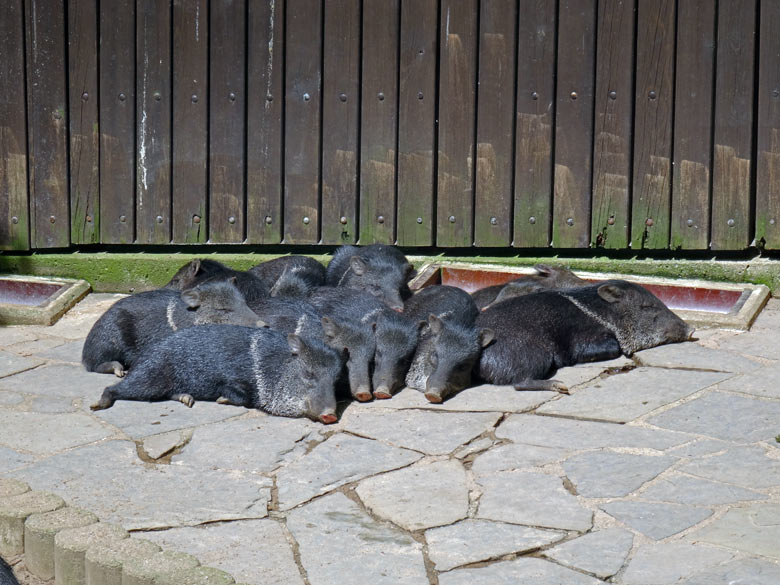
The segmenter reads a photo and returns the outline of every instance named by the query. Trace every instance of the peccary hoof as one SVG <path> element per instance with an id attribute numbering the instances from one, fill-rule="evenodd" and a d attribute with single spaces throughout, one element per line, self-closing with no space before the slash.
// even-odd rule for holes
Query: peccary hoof
<path id="1" fill-rule="evenodd" d="M 442 403 L 443 399 L 442 399 L 441 395 L 433 393 L 426 393 L 425 396 L 428 401 L 432 403 Z"/>
<path id="2" fill-rule="evenodd" d="M 183 393 L 181 394 L 176 394 L 171 397 L 172 400 L 176 400 L 180 402 L 186 406 L 190 408 L 194 405 L 195 401 L 192 396 L 188 394 Z"/>
<path id="3" fill-rule="evenodd" d="M 359 392 L 355 394 L 355 398 L 359 401 L 362 402 L 366 402 L 371 400 L 373 395 L 369 392 Z"/>
<path id="4" fill-rule="evenodd" d="M 324 414 L 319 417 L 320 421 L 324 424 L 332 424 L 337 422 L 338 418 L 333 414 Z"/>
<path id="5" fill-rule="evenodd" d="M 218 404 L 230 405 L 231 403 L 229 399 L 223 396 L 220 396 L 216 401 L 217 405 Z"/>
<path id="6" fill-rule="evenodd" d="M 90 406 L 90 409 L 93 411 L 101 410 L 110 408 L 114 404 L 114 400 L 108 391 L 106 390 L 98 401 Z"/>
<path id="7" fill-rule="evenodd" d="M 379 400 L 390 399 L 392 398 L 392 394 L 388 392 L 384 391 L 375 391 L 374 393 L 374 397 Z"/>

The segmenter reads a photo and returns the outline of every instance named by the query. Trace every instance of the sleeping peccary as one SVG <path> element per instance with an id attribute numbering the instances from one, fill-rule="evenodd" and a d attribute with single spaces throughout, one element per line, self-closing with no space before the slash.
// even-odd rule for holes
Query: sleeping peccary
<path id="1" fill-rule="evenodd" d="M 494 304 L 510 298 L 556 288 L 570 288 L 587 285 L 588 281 L 582 280 L 567 268 L 538 264 L 534 266 L 535 273 L 512 280 L 504 284 L 490 286 L 474 291 L 471 295 L 478 308 L 482 310 Z"/>
<path id="2" fill-rule="evenodd" d="M 209 259 L 193 259 L 178 270 L 164 288 L 176 290 L 185 290 L 206 282 L 223 281 L 231 279 L 233 283 L 248 303 L 269 296 L 269 287 L 253 273 L 232 269 L 217 261 Z"/>
<path id="3" fill-rule="evenodd" d="M 311 257 L 299 255 L 289 255 L 273 259 L 257 265 L 249 269 L 250 273 L 258 277 L 270 291 L 270 296 L 287 296 L 299 298 L 303 298 L 316 287 L 324 285 L 325 281 L 326 269 L 321 263 Z"/>
<path id="4" fill-rule="evenodd" d="M 540 390 L 569 391 L 560 381 L 547 379 L 559 368 L 585 362 L 610 359 L 666 343 L 689 340 L 695 330 L 674 314 L 654 295 L 639 285 L 620 280 L 611 280 L 583 287 L 541 292 L 506 300 L 483 311 L 477 318 L 477 326 L 492 328 L 496 333 L 496 341 L 483 350 L 478 366 L 478 375 L 490 383 L 512 385 L 519 390 Z"/>
<path id="5" fill-rule="evenodd" d="M 423 391 L 429 402 L 440 403 L 449 395 L 458 392 L 470 384 L 472 371 L 482 349 L 493 340 L 494 331 L 474 323 L 479 311 L 468 293 L 458 288 L 450 286 L 434 285 L 423 288 L 406 303 L 405 312 L 409 317 L 420 323 L 421 329 L 419 342 L 406 378 L 407 386 Z"/>
<path id="6" fill-rule="evenodd" d="M 138 293 L 122 299 L 110 307 L 94 324 L 85 341 L 82 353 L 82 362 L 87 370 L 100 373 L 113 373 L 120 377 L 137 363 L 139 355 L 145 348 L 163 339 L 177 330 L 197 325 L 216 323 L 252 326 L 263 325 L 257 316 L 247 305 L 243 297 L 235 286 L 235 279 L 224 281 L 207 282 L 182 292 L 169 289 L 162 289 Z"/>
<path id="7" fill-rule="evenodd" d="M 228 325 L 207 325 L 177 332 L 147 351 L 137 366 L 120 382 L 105 389 L 99 401 L 91 406 L 92 411 L 110 408 L 117 399 L 148 401 L 177 400 L 191 407 L 195 400 L 213 401 L 258 409 L 274 415 L 293 417 L 305 416 L 327 424 L 337 422 L 334 384 L 343 364 L 338 352 L 318 342 L 292 334 L 286 336 L 276 331 Z"/>

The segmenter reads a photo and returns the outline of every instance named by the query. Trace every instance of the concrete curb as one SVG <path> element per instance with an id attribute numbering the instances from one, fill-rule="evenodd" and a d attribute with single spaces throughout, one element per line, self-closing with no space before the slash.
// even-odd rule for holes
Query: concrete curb
<path id="1" fill-rule="evenodd" d="M 16 480 L 0 477 L 0 555 L 6 558 L 24 555 L 26 568 L 34 575 L 43 580 L 54 580 L 56 585 L 230 585 L 236 582 L 231 575 L 215 568 L 201 566 L 197 558 L 188 554 L 163 550 L 153 542 L 137 538 L 131 538 L 128 532 L 116 525 L 100 522 L 97 516 L 91 512 L 68 506 L 62 498 L 50 493 L 30 490 L 29 484 Z"/>

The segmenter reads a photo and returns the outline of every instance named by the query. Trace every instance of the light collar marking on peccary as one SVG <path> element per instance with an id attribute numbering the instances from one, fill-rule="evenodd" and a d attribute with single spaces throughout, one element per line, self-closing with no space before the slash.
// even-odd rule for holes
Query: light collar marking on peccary
<path id="1" fill-rule="evenodd" d="M 616 338 L 624 354 L 630 355 L 634 352 L 627 348 L 628 343 L 625 343 L 625 336 L 621 334 L 617 326 L 609 322 L 578 300 L 568 295 L 558 291 L 559 295 L 567 299 L 579 309 L 613 334 Z"/>
<path id="2" fill-rule="evenodd" d="M 252 369 L 255 379 L 255 383 L 258 390 L 260 393 L 264 388 L 264 377 L 261 368 L 261 358 L 259 345 L 260 335 L 254 333 L 251 337 L 249 352 L 252 360 Z"/>
<path id="3" fill-rule="evenodd" d="M 361 323 L 366 323 L 370 321 L 378 314 L 384 309 L 382 308 L 376 308 L 365 315 L 360 319 Z"/>
<path id="4" fill-rule="evenodd" d="M 296 335 L 301 335 L 302 332 L 306 323 L 306 316 L 304 313 L 298 320 L 296 324 L 296 327 L 294 333 Z"/>
<path id="5" fill-rule="evenodd" d="M 170 327 L 173 331 L 177 331 L 177 327 L 174 318 L 174 314 L 176 302 L 176 299 L 171 299 L 168 303 L 166 309 L 166 314 L 167 322 Z"/>

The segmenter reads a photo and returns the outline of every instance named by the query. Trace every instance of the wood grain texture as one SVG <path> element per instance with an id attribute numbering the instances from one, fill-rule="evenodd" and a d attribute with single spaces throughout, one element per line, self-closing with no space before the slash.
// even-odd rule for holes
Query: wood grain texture
<path id="1" fill-rule="evenodd" d="M 322 151 L 322 244 L 353 244 L 357 239 L 358 184 L 357 180 L 359 159 L 358 140 L 360 117 L 361 14 L 361 3 L 357 0 L 333 0 L 325 3 L 324 14 L 324 25 Z"/>
<path id="2" fill-rule="evenodd" d="M 514 188 L 514 236 L 513 245 L 517 247 L 547 247 L 550 243 L 550 229 L 552 214 L 552 166 L 555 89 L 556 20 L 555 3 L 544 0 L 521 0 L 518 9 L 517 84 L 515 131 Z"/>
<path id="3" fill-rule="evenodd" d="M 285 56 L 286 78 L 285 119 L 284 242 L 290 244 L 315 243 L 319 241 L 321 134 L 320 104 L 321 100 L 321 3 L 307 0 L 288 0 L 286 15 L 286 51 Z"/>
<path id="4" fill-rule="evenodd" d="M 512 240 L 512 193 L 513 161 L 516 58 L 516 46 L 515 31 L 516 21 L 515 2 L 511 0 L 483 0 L 480 5 L 480 25 L 477 123 L 475 213 L 474 237 L 476 246 L 508 246 Z"/>
<path id="5" fill-rule="evenodd" d="M 553 246 L 560 248 L 588 247 L 590 241 L 591 184 L 595 50 L 596 5 L 594 0 L 561 0 L 559 5 L 556 114 L 553 228 Z"/>
<path id="6" fill-rule="evenodd" d="M 753 115 L 756 0 L 718 0 L 717 58 L 715 92 L 712 216 L 712 228 L 711 247 L 717 250 L 740 250 L 746 248 L 751 240 L 752 223 L 750 219 L 751 205 L 751 152 L 753 136 Z"/>
<path id="7" fill-rule="evenodd" d="M 628 247 L 630 202 L 632 127 L 631 121 L 633 100 L 633 75 L 635 8 L 635 0 L 602 0 L 598 6 L 596 84 L 593 159 L 593 200 L 591 230 L 591 246 L 615 249 Z"/>
<path id="8" fill-rule="evenodd" d="M 639 3 L 637 20 L 636 92 L 634 122 L 634 163 L 631 234 L 631 245 L 634 250 L 667 248 L 669 243 L 670 219 L 671 164 L 673 99 L 674 91 L 675 0 L 654 0 Z"/>
<path id="9" fill-rule="evenodd" d="M 247 233 L 249 242 L 261 244 L 281 243 L 283 226 L 282 207 L 284 93 L 284 24 L 285 0 L 273 0 L 269 2 L 249 2 L 248 72 L 247 89 Z"/>
<path id="10" fill-rule="evenodd" d="M 207 176 L 208 146 L 208 47 L 209 25 L 207 0 L 173 0 L 173 64 L 172 177 L 172 238 L 175 243 L 205 243 L 207 239 L 208 219 L 206 207 L 208 189 Z"/>
<path id="11" fill-rule="evenodd" d="M 30 247 L 29 236 L 26 116 L 24 52 L 25 19 L 22 0 L 10 0 L 4 4 L 3 16 L 0 20 L 0 53 L 3 57 L 0 62 L 0 249 L 11 250 L 25 250 Z"/>
<path id="12" fill-rule="evenodd" d="M 47 2 L 40 0 L 32 0 L 26 3 L 27 47 L 27 73 L 29 178 L 31 245 L 36 248 L 67 247 L 70 243 L 70 222 L 68 176 L 68 128 L 66 79 L 67 73 L 66 50 L 65 6 L 63 1 Z"/>
<path id="13" fill-rule="evenodd" d="M 715 50 L 715 0 L 679 0 L 677 22 L 676 81 L 674 111 L 674 154 L 670 246 L 674 249 L 706 249 L 709 244 L 711 173 L 713 81 Z"/>
<path id="14" fill-rule="evenodd" d="M 474 196 L 474 181 L 473 164 L 475 152 L 476 80 L 478 32 L 477 28 L 478 4 L 475 0 L 442 0 L 440 17 L 439 114 L 437 190 L 437 225 L 436 242 L 438 246 L 453 247 L 471 246 L 473 242 Z"/>
<path id="15" fill-rule="evenodd" d="M 434 169 L 434 158 L 436 134 L 436 108 L 437 96 L 436 69 L 438 34 L 438 4 L 436 0 L 403 0 L 401 8 L 400 71 L 399 78 L 397 214 L 397 243 L 402 246 L 427 246 L 433 244 L 434 199 L 435 180 Z"/>

